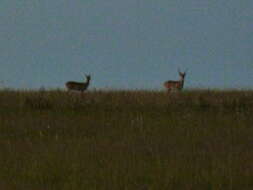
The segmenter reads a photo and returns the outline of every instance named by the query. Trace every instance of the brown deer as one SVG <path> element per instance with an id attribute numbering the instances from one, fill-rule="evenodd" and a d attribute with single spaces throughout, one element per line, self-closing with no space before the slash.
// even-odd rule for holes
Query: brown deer
<path id="1" fill-rule="evenodd" d="M 66 82 L 66 84 L 65 85 L 68 90 L 69 91 L 73 90 L 74 91 L 79 91 L 84 92 L 88 87 L 90 83 L 91 78 L 90 75 L 85 75 L 86 79 L 86 82 L 82 82 L 84 83 L 80 82 L 70 81 Z"/>
<path id="2" fill-rule="evenodd" d="M 185 76 L 186 76 L 186 70 L 185 72 L 181 72 L 178 68 L 178 72 L 180 76 L 180 80 L 176 81 L 171 80 L 164 82 L 164 86 L 167 90 L 168 92 L 175 91 L 181 91 L 183 89 Z"/>

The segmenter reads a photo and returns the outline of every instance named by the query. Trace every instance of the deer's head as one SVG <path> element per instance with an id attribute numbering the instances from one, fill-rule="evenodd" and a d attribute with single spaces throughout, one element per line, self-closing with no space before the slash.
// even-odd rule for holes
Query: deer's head
<path id="1" fill-rule="evenodd" d="M 85 75 L 87 81 L 90 81 L 91 77 L 90 75 Z"/>
<path id="2" fill-rule="evenodd" d="M 181 72 L 179 68 L 178 71 L 178 72 L 182 80 L 184 80 L 185 76 L 186 76 L 187 70 L 185 72 Z"/>

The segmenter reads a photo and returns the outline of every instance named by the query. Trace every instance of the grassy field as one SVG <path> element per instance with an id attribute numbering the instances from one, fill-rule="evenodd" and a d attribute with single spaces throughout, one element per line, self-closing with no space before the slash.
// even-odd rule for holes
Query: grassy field
<path id="1" fill-rule="evenodd" d="M 186 91 L 181 93 L 169 95 L 163 92 L 149 91 L 111 91 L 105 92 L 99 91 L 87 92 L 82 96 L 61 91 L 21 91 L 1 90 L 0 95 L 0 190 L 93 190 L 98 189 L 107 190 L 152 190 L 175 189 L 200 190 L 253 189 L 253 91 L 210 91 L 206 90 Z"/>

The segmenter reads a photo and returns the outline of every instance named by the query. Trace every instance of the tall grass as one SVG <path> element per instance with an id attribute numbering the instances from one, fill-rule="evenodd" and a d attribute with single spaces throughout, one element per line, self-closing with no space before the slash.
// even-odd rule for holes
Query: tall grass
<path id="1" fill-rule="evenodd" d="M 16 91 L 6 90 L 0 92 L 0 189 L 37 189 L 58 189 L 66 190 L 95 189 L 221 189 L 253 189 L 253 167 L 252 162 L 253 156 L 252 129 L 253 91 L 189 91 L 169 95 L 163 92 L 149 91 L 99 91 L 87 92 L 82 95 L 57 91 Z"/>

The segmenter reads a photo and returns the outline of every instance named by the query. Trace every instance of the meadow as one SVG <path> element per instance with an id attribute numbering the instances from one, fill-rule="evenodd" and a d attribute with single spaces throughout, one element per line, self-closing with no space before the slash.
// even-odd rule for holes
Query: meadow
<path id="1" fill-rule="evenodd" d="M 94 91 L 86 92 L 82 95 L 58 90 L 25 91 L 3 90 L 0 93 L 0 189 L 7 190 L 79 190 L 83 189 L 92 190 L 128 190 L 132 189 L 145 190 L 180 189 L 199 190 L 253 189 L 253 182 L 253 91 L 235 91 L 189 90 L 169 95 L 164 92 L 135 90 L 137 91 Z"/>

